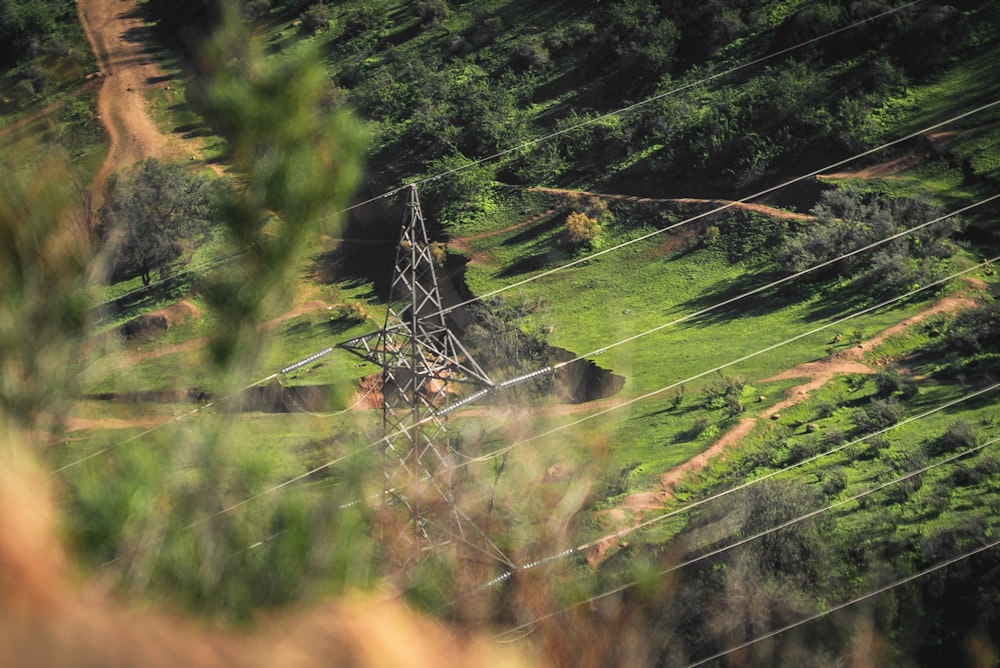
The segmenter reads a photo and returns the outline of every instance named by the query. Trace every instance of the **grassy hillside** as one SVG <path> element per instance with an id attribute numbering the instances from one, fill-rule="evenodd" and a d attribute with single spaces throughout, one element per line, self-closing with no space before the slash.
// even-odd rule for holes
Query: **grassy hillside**
<path id="1" fill-rule="evenodd" d="M 997 528 L 998 321 L 996 312 L 997 206 L 1000 166 L 997 2 L 934 4 L 763 2 L 473 2 L 366 0 L 311 4 L 272 0 L 241 5 L 277 64 L 305 44 L 318 55 L 327 82 L 320 106 L 348 105 L 370 137 L 358 202 L 416 179 L 450 300 L 492 295 L 454 318 L 456 328 L 497 380 L 578 355 L 593 363 L 588 386 L 570 384 L 567 370 L 451 415 L 459 506 L 519 570 L 460 540 L 414 564 L 399 556 L 384 509 L 376 500 L 387 486 L 378 470 L 380 414 L 368 401 L 376 367 L 338 351 L 285 375 L 277 370 L 382 324 L 402 208 L 398 195 L 357 207 L 336 236 L 315 237 L 303 257 L 287 254 L 288 290 L 252 313 L 265 327 L 237 373 L 220 374 L 214 340 L 232 324 L 208 285 L 222 277 L 236 302 L 244 266 L 267 273 L 269 257 L 253 249 L 232 263 L 211 261 L 237 247 L 220 231 L 183 256 L 147 290 L 138 278 L 90 288 L 103 312 L 75 362 L 76 401 L 47 456 L 61 475 L 71 540 L 85 566 L 105 565 L 121 592 L 170 600 L 207 614 L 244 619 L 254 610 L 388 579 L 413 602 L 470 628 L 533 629 L 536 646 L 556 663 L 682 665 L 741 644 L 989 543 Z M 989 552 L 736 654 L 748 663 L 830 665 L 864 659 L 878 664 L 934 665 L 951 656 L 995 664 L 1000 635 L 994 616 L 997 553 Z M 242 127 L 217 109 L 205 67 L 156 103 L 163 127 L 233 141 L 214 156 L 239 188 L 254 172 L 238 166 Z M 193 2 L 183 16 L 152 0 L 146 6 L 166 43 L 194 49 L 189 26 L 214 22 L 209 6 Z M 292 197 L 274 206 L 256 241 L 285 233 Z M 92 135 L 68 122 L 59 131 L 69 146 L 96 146 Z M 760 533 L 766 535 L 681 569 L 677 564 Z M 10 60 L 5 81 L 23 89 L 25 62 Z M 29 95 L 8 122 L 50 102 Z M 874 242 L 878 246 L 813 271 L 812 266 Z M 914 133 L 920 134 L 855 161 L 845 159 Z M 829 505 L 830 509 L 779 531 L 773 527 Z M 888 235 L 930 221 L 926 228 L 881 244 Z M 745 206 L 736 201 L 796 179 Z M 67 105 L 86 105 L 87 87 Z"/>

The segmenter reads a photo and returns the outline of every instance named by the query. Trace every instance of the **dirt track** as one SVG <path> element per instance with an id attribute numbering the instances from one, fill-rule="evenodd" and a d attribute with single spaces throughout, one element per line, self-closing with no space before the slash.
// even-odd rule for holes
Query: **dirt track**
<path id="1" fill-rule="evenodd" d="M 146 93 L 154 87 L 167 85 L 165 74 L 150 52 L 152 41 L 143 20 L 136 12 L 136 0 L 78 0 L 77 8 L 81 24 L 97 60 L 101 83 L 97 98 L 98 115 L 108 133 L 110 141 L 109 153 L 93 184 L 94 193 L 101 194 L 109 175 L 120 168 L 149 157 L 175 158 L 185 153 L 183 140 L 162 134 L 147 112 Z"/>
<path id="2" fill-rule="evenodd" d="M 659 509 L 673 497 L 672 490 L 684 478 L 705 468 L 711 460 L 722 455 L 749 435 L 759 422 L 768 420 L 782 411 L 806 400 L 812 392 L 820 388 L 838 374 L 873 374 L 878 371 L 863 363 L 864 352 L 880 345 L 887 339 L 939 313 L 950 313 L 976 305 L 974 301 L 964 297 L 953 296 L 943 298 L 934 304 L 858 345 L 818 361 L 805 363 L 766 379 L 761 382 L 801 378 L 806 381 L 790 389 L 786 398 L 761 412 L 758 417 L 745 417 L 735 427 L 723 435 L 704 451 L 680 465 L 659 475 L 659 489 L 634 494 L 625 498 L 619 508 L 606 511 L 604 515 L 609 524 L 619 524 L 616 528 L 594 546 L 588 555 L 588 562 L 594 567 L 604 559 L 608 550 L 618 543 L 621 537 L 618 533 L 627 516 L 625 510 L 638 514 Z M 640 521 L 637 516 L 634 524 Z"/>

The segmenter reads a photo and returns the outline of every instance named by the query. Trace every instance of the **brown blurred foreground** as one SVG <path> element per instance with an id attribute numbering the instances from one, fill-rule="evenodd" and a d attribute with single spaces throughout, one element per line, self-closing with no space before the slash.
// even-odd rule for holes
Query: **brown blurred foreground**
<path id="1" fill-rule="evenodd" d="M 443 625 L 418 615 L 399 602 L 354 596 L 275 618 L 259 620 L 253 631 L 223 630 L 200 625 L 177 614 L 125 605 L 96 592 L 94 587 L 76 582 L 56 532 L 57 518 L 46 477 L 23 450 L 10 442 L 0 444 L 0 666 L 94 667 L 133 666 L 183 666 L 187 668 L 231 666 L 280 666 L 290 668 L 312 666 L 434 666 L 518 666 L 537 665 L 486 638 L 458 638 Z"/>

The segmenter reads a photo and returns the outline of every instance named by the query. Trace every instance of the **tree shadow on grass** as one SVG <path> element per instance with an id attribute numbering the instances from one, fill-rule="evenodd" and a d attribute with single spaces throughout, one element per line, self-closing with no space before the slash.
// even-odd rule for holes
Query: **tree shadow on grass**
<path id="1" fill-rule="evenodd" d="M 530 226 L 514 235 L 502 242 L 502 246 L 513 246 L 535 240 L 544 233 L 552 230 L 558 227 L 561 223 L 561 214 L 564 210 L 561 210 L 535 224 Z"/>
<path id="2" fill-rule="evenodd" d="M 550 253 L 540 253 L 535 255 L 525 256 L 520 258 L 495 274 L 496 278 L 509 278 L 536 271 L 544 268 L 550 261 Z"/>
<path id="3" fill-rule="evenodd" d="M 145 287 L 137 289 L 103 304 L 95 314 L 96 323 L 102 323 L 117 319 L 139 311 L 145 310 L 161 303 L 178 301 L 188 295 L 198 279 L 194 274 L 182 274 Z"/>
<path id="4" fill-rule="evenodd" d="M 678 311 L 692 313 L 712 309 L 688 319 L 688 323 L 695 326 L 704 327 L 732 321 L 742 317 L 757 317 L 769 314 L 794 304 L 810 294 L 809 289 L 802 286 L 788 284 L 766 289 L 745 297 L 740 297 L 746 293 L 759 289 L 782 277 L 778 272 L 767 271 L 745 276 L 736 281 L 722 280 L 702 292 L 699 296 L 676 305 Z"/>

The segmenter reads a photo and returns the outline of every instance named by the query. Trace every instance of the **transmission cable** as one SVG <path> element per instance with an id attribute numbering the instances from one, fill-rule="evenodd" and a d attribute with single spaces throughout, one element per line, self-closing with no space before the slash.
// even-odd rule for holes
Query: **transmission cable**
<path id="1" fill-rule="evenodd" d="M 279 373 L 274 373 L 266 377 L 253 382 L 219 399 L 211 401 L 140 432 L 132 436 L 99 449 L 54 469 L 58 473 L 83 463 L 93 458 L 146 436 L 158 430 L 171 424 L 180 422 L 184 419 L 200 413 L 207 409 L 215 406 L 237 397 L 248 390 L 278 378 Z"/>
<path id="2" fill-rule="evenodd" d="M 669 90 L 616 110 L 580 122 L 568 127 L 451 169 L 395 188 L 352 205 L 319 219 L 321 221 L 333 219 L 353 210 L 396 195 L 413 185 L 420 185 L 439 180 L 479 165 L 540 144 L 565 134 L 605 120 L 610 117 L 627 113 L 654 102 L 788 53 L 919 4 L 923 0 L 914 0 L 907 3 L 794 45 Z M 93 308 L 101 308 L 127 296 L 156 287 L 179 276 L 231 259 L 246 252 L 242 249 L 224 254 L 193 267 L 182 270 L 170 278 L 161 279 L 141 288 L 136 288 L 120 296 L 98 304 Z"/>
<path id="3" fill-rule="evenodd" d="M 933 288 L 994 262 L 1000 261 L 1000 255 L 898 296 L 813 329 L 716 367 L 611 407 L 528 438 L 522 439 L 510 445 L 479 457 L 471 457 L 452 468 L 457 469 L 476 463 L 488 462 L 521 446 L 633 404 L 661 394 L 671 389 L 776 349 L 805 337 Z M 193 522 L 185 528 L 196 526 L 306 478 L 359 454 L 367 451 L 397 436 L 401 436 L 431 420 L 433 417 L 426 417 L 410 426 L 346 453 L 299 475 L 275 485 Z M 406 484 L 399 489 L 407 489 Z"/>
<path id="4" fill-rule="evenodd" d="M 485 462 L 502 455 L 525 443 L 537 440 L 628 406 L 659 395 L 667 391 L 748 360 L 822 331 L 910 297 L 929 289 L 943 284 L 960 276 L 999 260 L 1000 255 L 898 296 L 860 310 L 853 313 L 744 356 L 660 388 L 632 398 L 610 407 L 519 441 L 486 455 L 476 458 L 469 458 L 467 463 Z"/>
<path id="5" fill-rule="evenodd" d="M 780 523 L 774 526 L 738 540 L 732 543 L 678 563 L 656 573 L 655 577 L 663 576 L 699 562 L 719 555 L 763 537 L 798 524 L 828 511 L 858 500 L 881 490 L 978 452 L 1000 441 L 999 437 L 927 465 L 823 507 Z M 606 592 L 587 598 L 572 605 L 547 614 L 508 630 L 497 636 L 498 639 L 537 627 L 540 623 L 561 615 L 570 610 L 616 595 L 641 584 L 642 580 L 633 580 Z M 703 661 L 709 661 L 722 655 L 716 655 Z M 1000 384 L 995 384 L 988 389 L 996 389 Z"/>
<path id="6" fill-rule="evenodd" d="M 505 388 L 548 373 L 554 373 L 558 370 L 588 358 L 600 355 L 610 350 L 684 322 L 698 317 L 743 299 L 768 290 L 861 253 L 897 239 L 1000 198 L 1000 192 L 967 206 L 896 233 L 890 236 L 863 246 L 759 287 L 656 326 L 611 344 L 526 374 L 503 381 L 498 387 Z M 478 393 L 447 407 L 447 411 L 452 411 L 479 398 Z"/>
<path id="7" fill-rule="evenodd" d="M 994 200 L 1000 196 L 997 194 L 921 224 L 896 233 L 888 237 L 755 289 L 621 340 L 566 361 L 498 383 L 497 389 L 504 389 L 555 371 L 570 364 L 644 337 L 747 297 L 800 277 L 811 272 L 865 251 Z M 697 375 L 685 381 L 681 381 L 584 418 L 568 425 L 564 425 L 529 439 L 534 440 L 589 419 L 600 416 L 620 407 L 643 400 L 750 358 L 853 318 L 947 281 L 966 272 L 959 273 L 938 281 L 840 320 L 827 324 L 769 348 Z M 240 394 L 236 392 L 225 398 L 197 408 L 126 439 L 96 451 L 58 468 L 57 473 L 129 442 L 136 440 L 162 427 L 198 413 L 209 407 Z M 333 351 L 332 345 L 245 387 L 241 392 L 308 365 Z M 453 404 L 438 413 L 447 414 L 483 397 L 493 390 L 485 388 Z M 352 454 L 371 449 L 383 441 L 379 440 L 325 464 L 303 476 L 310 475 L 342 461 Z M 470 462 L 483 461 L 482 457 L 468 458 Z M 508 451 L 524 442 L 520 441 L 507 447 Z M 408 431 L 404 429 L 391 436 L 404 435 Z M 419 426 L 431 418 L 426 418 L 412 427 Z M 490 460 L 504 451 L 489 456 Z M 983 263 L 966 271 L 986 265 Z"/>
<path id="8" fill-rule="evenodd" d="M 849 315 L 839 320 L 832 322 L 740 358 L 651 392 L 618 405 L 525 439 L 520 440 L 506 447 L 480 457 L 469 458 L 452 468 L 457 469 L 475 463 L 487 462 L 505 454 L 520 446 L 667 391 L 677 386 L 705 376 L 782 346 L 809 335 L 927 290 L 1000 260 L 999 255 L 917 289 Z M 403 435 L 431 419 L 425 418 L 408 428 L 404 428 L 317 466 L 299 475 L 272 486 L 185 525 L 182 530 L 191 529 L 298 482 L 371 449 L 384 442 L 389 443 L 391 438 Z M 803 460 L 782 470 L 772 472 L 733 488 L 644 522 L 620 533 L 624 535 L 713 500 L 727 495 L 763 480 L 837 452 L 853 444 L 939 411 L 988 391 L 992 387 L 985 390 L 980 390 L 913 417 L 902 420 L 894 425 L 828 451 Z M 566 557 L 592 546 L 588 543 L 532 563 L 529 568 L 557 559 Z M 505 573 L 483 586 L 495 584 L 509 577 L 511 573 Z M 404 491 L 410 486 L 405 484 L 392 491 Z M 353 502 L 342 507 L 349 507 L 358 502 Z"/>
<path id="9" fill-rule="evenodd" d="M 457 309 L 530 283 L 640 242 L 690 223 L 719 213 L 836 168 L 922 135 L 1000 104 L 1000 100 L 995 100 L 976 108 L 891 141 L 778 184 L 739 199 L 731 201 L 709 210 L 639 236 L 544 271 L 511 284 L 463 301 L 442 310 L 445 315 Z"/>
<path id="10" fill-rule="evenodd" d="M 1000 383 L 995 383 L 987 387 L 976 390 L 963 396 L 901 420 L 894 424 L 865 435 L 782 468 L 774 470 L 702 499 L 683 505 L 634 525 L 619 530 L 579 545 L 526 564 L 515 570 L 528 570 L 549 562 L 585 552 L 596 547 L 608 539 L 621 539 L 632 533 L 648 527 L 757 484 L 824 458 L 853 446 L 962 403 L 993 391 L 1000 388 Z M 490 587 L 510 578 L 515 572 L 507 570 L 478 588 L 483 589 Z"/>
<path id="11" fill-rule="evenodd" d="M 800 277 L 811 272 L 865 251 L 994 200 L 1000 197 L 999 193 L 922 224 L 896 233 L 884 239 L 854 250 L 763 286 L 663 324 L 566 361 L 498 383 L 497 389 L 505 389 L 540 376 L 551 373 L 570 364 L 596 355 L 683 322 L 739 300 Z M 330 346 L 249 385 L 238 392 L 190 411 L 119 442 L 112 444 L 62 466 L 55 471 L 60 472 L 120 446 L 146 436 L 160 428 L 179 421 L 235 396 L 241 392 L 297 370 L 331 353 L 335 348 Z M 447 414 L 479 399 L 494 390 L 483 389 L 453 404 L 438 413 Z M 304 475 L 310 475 L 342 461 L 350 454 L 327 463 Z M 838 321 L 803 334 L 799 338 L 806 336 L 839 323 Z M 353 452 L 360 452 L 372 448 L 384 441 L 380 440 Z M 681 381 L 653 393 L 661 393 L 688 381 Z M 696 379 L 720 369 L 716 368 L 694 377 Z M 652 395 L 645 395 L 622 405 L 641 400 Z M 878 308 L 892 302 L 891 300 L 870 308 Z M 610 408 L 591 417 L 598 416 L 615 408 Z M 407 434 L 405 429 L 391 436 Z M 739 363 L 747 358 L 742 358 L 730 364 Z M 471 461 L 481 461 L 483 458 L 471 458 Z M 550 431 L 529 440 L 550 434 Z M 426 419 L 413 426 L 420 426 Z M 937 280 L 931 287 L 941 283 Z M 929 286 L 914 291 L 919 292 Z M 770 349 L 755 354 L 762 354 Z M 518 444 L 511 444 L 511 449 Z"/>
<path id="12" fill-rule="evenodd" d="M 473 167 L 534 146 L 554 138 L 592 124 L 601 122 L 611 117 L 625 114 L 643 106 L 749 67 L 760 64 L 775 57 L 783 55 L 878 19 L 891 15 L 918 4 L 921 0 L 915 0 L 846 26 L 831 31 L 797 44 L 708 76 L 694 82 L 682 85 L 621 108 L 575 124 L 536 139 L 527 141 L 515 147 L 506 149 L 430 177 L 420 179 L 406 186 L 396 189 L 392 194 L 399 192 L 410 185 L 420 185 L 438 180 Z"/>
<path id="13" fill-rule="evenodd" d="M 1000 545 L 1000 539 L 965 553 L 912 575 L 906 577 L 821 612 L 780 628 L 719 653 L 687 665 L 685 668 L 694 668 L 759 642 L 776 636 L 790 630 L 879 595 L 897 587 L 908 583 Z"/>
<path id="14" fill-rule="evenodd" d="M 444 308 L 440 312 L 445 315 L 458 309 L 481 301 L 573 267 L 676 228 L 715 214 L 809 178 L 844 165 L 858 159 L 955 122 L 1000 104 L 999 99 L 891 141 L 871 149 L 784 182 L 738 200 L 731 201 L 705 212 L 692 216 L 670 225 L 650 232 L 608 248 L 604 249 L 534 275 Z M 332 352 L 335 347 L 328 347 L 307 358 L 312 361 Z M 475 399 L 481 398 L 482 394 L 476 394 Z"/>

